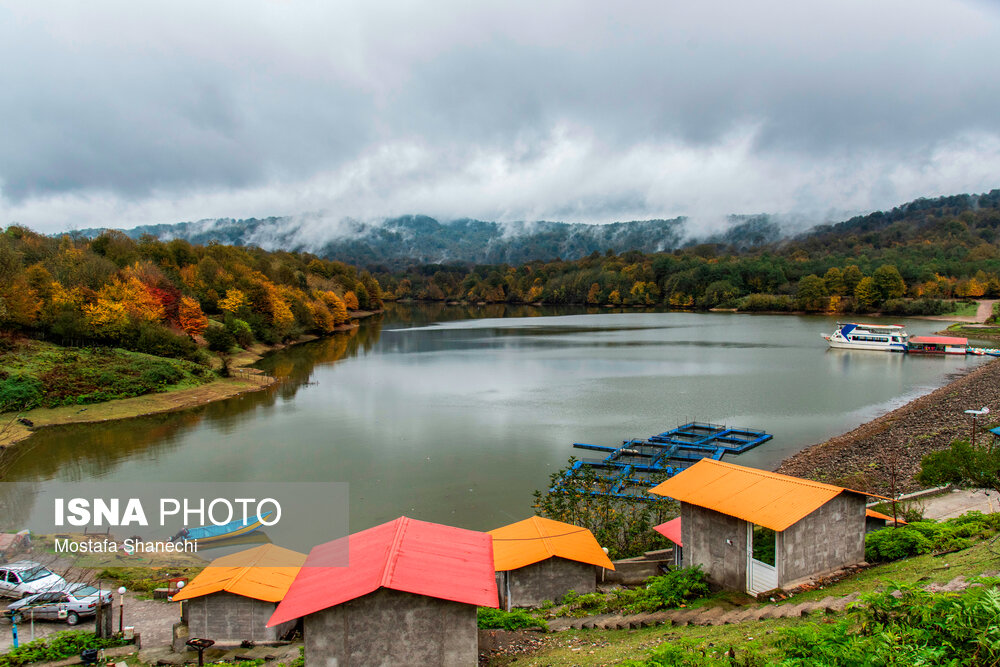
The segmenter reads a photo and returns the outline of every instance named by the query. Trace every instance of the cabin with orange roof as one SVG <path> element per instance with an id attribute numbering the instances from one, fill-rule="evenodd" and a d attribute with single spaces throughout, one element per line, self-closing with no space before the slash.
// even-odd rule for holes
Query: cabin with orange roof
<path id="1" fill-rule="evenodd" d="M 681 507 L 679 544 L 683 543 L 683 565 L 699 565 L 712 583 L 725 589 L 742 590 L 754 595 L 780 588 L 789 588 L 864 561 L 864 540 L 866 529 L 866 498 L 868 494 L 828 484 L 708 459 L 703 459 L 649 491 L 679 501 Z"/>
<path id="2" fill-rule="evenodd" d="M 182 619 L 187 625 L 189 636 L 211 639 L 220 645 L 239 644 L 245 641 L 264 643 L 281 640 L 295 629 L 295 621 L 267 628 L 268 621 L 289 588 L 306 558 L 304 554 L 270 544 L 221 557 L 213 561 L 176 594 L 171 599 L 182 602 Z"/>
<path id="3" fill-rule="evenodd" d="M 570 590 L 580 593 L 595 592 L 602 570 L 614 570 L 614 566 L 589 529 L 537 516 L 533 517 L 490 531 L 493 541 L 493 553 L 500 607 L 508 611 L 514 607 L 536 607 L 547 601 L 558 601 Z"/>

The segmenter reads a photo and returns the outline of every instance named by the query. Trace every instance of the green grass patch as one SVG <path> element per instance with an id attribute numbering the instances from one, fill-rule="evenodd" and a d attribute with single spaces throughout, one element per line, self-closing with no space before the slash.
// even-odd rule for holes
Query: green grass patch
<path id="1" fill-rule="evenodd" d="M 978 312 L 978 301 L 960 301 L 956 300 L 951 302 L 952 308 L 947 312 L 943 313 L 944 316 L 955 317 L 975 317 Z"/>
<path id="2" fill-rule="evenodd" d="M 498 609 L 483 607 L 478 607 L 477 612 L 477 626 L 482 629 L 496 629 L 513 630 L 529 628 L 538 628 L 547 629 L 546 623 L 526 610 L 522 609 L 516 609 L 510 612 Z"/>
<path id="3" fill-rule="evenodd" d="M 189 580 L 198 574 L 203 568 L 199 567 L 113 567 L 104 569 L 98 574 L 97 579 L 113 581 L 134 592 L 151 593 L 157 588 L 166 587 L 170 579 L 183 578 Z"/>
<path id="4" fill-rule="evenodd" d="M 617 589 L 609 593 L 591 593 L 580 595 L 570 590 L 561 602 L 562 606 L 552 613 L 558 616 L 574 616 L 579 617 L 603 613 L 613 613 L 634 614 L 652 612 L 663 609 L 671 609 L 684 606 L 689 602 L 707 596 L 710 591 L 701 568 L 697 566 L 670 571 L 668 574 L 649 578 L 643 587 Z"/>
<path id="5" fill-rule="evenodd" d="M 54 661 L 74 657 L 79 657 L 80 652 L 87 649 L 97 649 L 125 645 L 126 641 L 121 639 L 113 638 L 97 638 L 93 632 L 83 631 L 63 631 L 52 635 L 34 640 L 8 652 L 0 657 L 0 667 L 19 667 L 37 662 L 48 661 Z"/>
<path id="6" fill-rule="evenodd" d="M 197 386 L 214 379 L 210 369 L 192 362 L 109 348 L 66 348 L 43 342 L 21 339 L 0 353 L 0 412 L 79 404 L 89 404 L 158 392 Z"/>

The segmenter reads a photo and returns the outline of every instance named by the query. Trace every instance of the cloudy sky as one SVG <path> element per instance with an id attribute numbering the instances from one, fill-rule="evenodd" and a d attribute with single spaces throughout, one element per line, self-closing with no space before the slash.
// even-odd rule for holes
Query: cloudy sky
<path id="1" fill-rule="evenodd" d="M 324 211 L 331 218 L 371 219 L 409 213 L 455 218 L 600 222 L 687 214 L 706 223 L 728 213 L 787 213 L 818 219 L 891 206 L 918 197 L 1000 188 L 1000 4 L 986 2 L 891 0 L 772 2 L 581 1 L 329 2 L 270 1 L 73 2 L 17 0 L 0 3 L 0 226 L 18 222 L 42 231 Z"/>

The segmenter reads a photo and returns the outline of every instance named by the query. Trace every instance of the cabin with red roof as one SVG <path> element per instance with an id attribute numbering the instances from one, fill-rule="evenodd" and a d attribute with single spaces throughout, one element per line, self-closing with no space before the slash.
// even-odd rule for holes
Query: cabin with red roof
<path id="1" fill-rule="evenodd" d="M 497 583 L 501 607 L 509 611 L 513 607 L 536 607 L 547 601 L 559 601 L 570 589 L 582 594 L 596 591 L 598 579 L 602 570 L 615 570 L 614 566 L 589 529 L 537 516 L 490 531 L 493 541 L 494 566 L 497 572 Z"/>
<path id="2" fill-rule="evenodd" d="M 477 606 L 498 607 L 491 536 L 484 533 L 401 517 L 393 521 L 314 547 L 267 625 L 274 626 L 302 618 L 306 664 L 351 665 L 476 665 L 478 661 Z"/>

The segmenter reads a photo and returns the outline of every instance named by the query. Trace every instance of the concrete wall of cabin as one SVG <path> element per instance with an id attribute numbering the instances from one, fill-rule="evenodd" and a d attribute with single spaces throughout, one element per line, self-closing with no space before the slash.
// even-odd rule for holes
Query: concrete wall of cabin
<path id="1" fill-rule="evenodd" d="M 600 568 L 592 565 L 557 557 L 553 557 L 508 572 L 497 572 L 497 584 L 502 608 L 506 608 L 506 592 L 509 585 L 511 607 L 536 607 L 547 601 L 558 602 L 570 589 L 582 594 L 596 591 Z"/>
<path id="2" fill-rule="evenodd" d="M 387 589 L 380 589 L 372 593 L 304 617 L 305 667 L 354 667 L 411 665 L 474 666 L 478 664 L 478 636 L 475 606 Z"/>
<path id="3" fill-rule="evenodd" d="M 747 522 L 709 509 L 681 502 L 681 523 L 684 567 L 700 565 L 708 580 L 719 587 L 736 590 L 745 590 L 747 561 Z"/>
<path id="4" fill-rule="evenodd" d="M 865 510 L 865 497 L 851 493 L 842 493 L 831 500 L 781 533 L 778 543 L 779 573 L 779 586 L 784 586 L 805 578 L 823 574 L 845 566 L 864 562 Z"/>
<path id="5" fill-rule="evenodd" d="M 219 643 L 237 643 L 247 640 L 257 642 L 266 642 L 275 641 L 282 638 L 286 632 L 294 627 L 294 621 L 272 628 L 267 628 L 266 625 L 277 604 L 225 592 L 219 592 L 184 601 L 184 615 L 187 621 L 190 636 L 212 639 Z"/>

